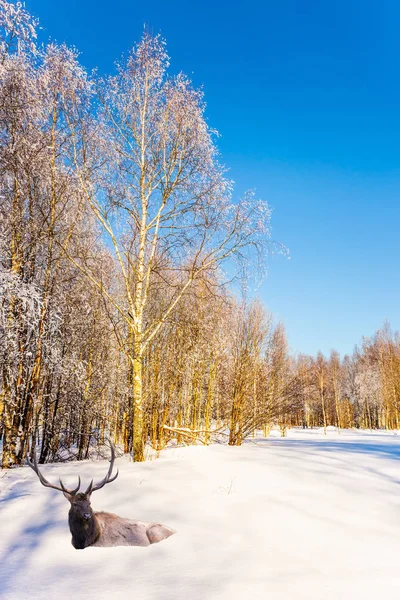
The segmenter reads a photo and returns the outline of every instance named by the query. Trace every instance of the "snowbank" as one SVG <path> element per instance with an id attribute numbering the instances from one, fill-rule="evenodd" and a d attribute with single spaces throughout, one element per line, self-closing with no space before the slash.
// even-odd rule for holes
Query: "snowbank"
<path id="1" fill-rule="evenodd" d="M 121 475 L 116 481 L 93 495 L 93 508 L 111 511 L 126 517 L 162 522 L 176 529 L 178 533 L 162 543 L 146 548 L 91 548 L 78 552 L 71 547 L 67 519 L 68 504 L 61 493 L 42 487 L 31 470 L 24 468 L 0 474 L 0 597 L 9 600 L 57 599 L 114 600 L 133 598 L 140 600 L 234 600 L 259 594 L 272 600 L 345 600 L 393 597 L 400 588 L 398 561 L 400 554 L 400 437 L 394 436 L 343 432 L 333 439 L 315 432 L 291 432 L 284 438 L 251 440 L 240 448 L 222 446 L 177 448 L 166 451 L 159 460 L 134 465 L 125 458 L 117 460 Z M 84 485 L 93 477 L 103 477 L 107 462 L 45 466 L 44 475 L 55 482 L 60 475 L 71 485 L 81 473 Z"/>

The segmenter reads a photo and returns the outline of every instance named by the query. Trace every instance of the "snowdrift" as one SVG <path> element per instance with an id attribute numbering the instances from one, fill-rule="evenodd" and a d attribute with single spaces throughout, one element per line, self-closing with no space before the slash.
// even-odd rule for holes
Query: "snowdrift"
<path id="1" fill-rule="evenodd" d="M 286 438 L 250 440 L 239 448 L 223 446 L 176 448 L 165 451 L 160 459 L 142 464 L 131 464 L 127 458 L 116 460 L 121 476 L 113 483 L 93 495 L 93 508 L 113 512 L 125 517 L 166 523 L 178 531 L 170 538 L 149 548 L 89 548 L 79 552 L 71 546 L 67 520 L 68 504 L 61 494 L 41 486 L 31 469 L 24 468 L 0 474 L 0 597 L 8 600 L 77 599 L 116 600 L 130 598 L 145 600 L 232 600 L 260 595 L 275 600 L 345 600 L 393 597 L 400 588 L 399 558 L 400 554 L 400 437 L 386 434 L 343 432 L 335 438 L 311 431 L 291 431 Z M 107 463 L 101 461 L 43 466 L 45 477 L 55 480 L 60 476 L 68 483 L 74 483 L 79 473 L 85 483 L 104 474 Z"/>

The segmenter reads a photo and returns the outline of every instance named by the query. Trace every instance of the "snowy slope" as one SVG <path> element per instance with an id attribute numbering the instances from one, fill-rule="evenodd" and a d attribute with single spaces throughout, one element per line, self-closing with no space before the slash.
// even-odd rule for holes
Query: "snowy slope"
<path id="1" fill-rule="evenodd" d="M 351 600 L 393 597 L 400 593 L 400 436 L 380 433 L 323 433 L 311 431 L 291 431 L 288 438 L 258 439 L 239 448 L 221 446 L 168 449 L 159 460 L 135 465 L 124 458 L 117 461 L 121 474 L 116 481 L 93 495 L 93 508 L 112 511 L 126 517 L 162 522 L 178 530 L 177 535 L 148 548 L 89 548 L 79 552 L 71 547 L 67 519 L 68 504 L 61 493 L 42 487 L 31 470 L 24 468 L 0 475 L 0 597 L 8 600 L 63 599 L 214 600 L 232 600 L 255 596 L 268 599 Z M 46 477 L 55 482 L 60 475 L 72 486 L 79 472 L 86 484 L 93 476 L 102 478 L 108 463 L 102 461 L 47 466 L 43 468 Z"/>

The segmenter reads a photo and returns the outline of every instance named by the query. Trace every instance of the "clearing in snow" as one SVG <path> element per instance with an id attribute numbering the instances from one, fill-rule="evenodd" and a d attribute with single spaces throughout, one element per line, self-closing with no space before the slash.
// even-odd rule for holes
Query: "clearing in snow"
<path id="1" fill-rule="evenodd" d="M 67 518 L 68 506 L 61 493 L 43 488 L 29 467 L 0 473 L 0 597 L 8 600 L 80 598 L 102 600 L 134 598 L 141 600 L 230 600 L 259 595 L 270 599 L 345 600 L 391 597 L 400 592 L 400 435 L 380 432 L 329 432 L 291 430 L 287 437 L 249 440 L 241 447 L 223 446 L 171 448 L 163 452 L 160 459 L 139 464 L 129 462 L 127 457 L 116 461 L 121 473 L 117 480 L 97 493 L 93 500 L 93 509 L 114 512 L 123 517 L 169 523 L 178 533 L 161 543 L 149 547 L 89 548 L 78 552 L 71 545 Z M 85 462 L 43 466 L 43 471 L 47 479 L 56 482 L 60 476 L 67 484 L 75 482 L 79 472 L 84 484 L 94 477 L 102 477 L 107 462 Z"/>

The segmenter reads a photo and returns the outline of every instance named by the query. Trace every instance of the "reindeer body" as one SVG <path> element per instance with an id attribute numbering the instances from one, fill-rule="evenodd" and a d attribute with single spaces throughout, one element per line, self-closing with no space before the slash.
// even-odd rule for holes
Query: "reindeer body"
<path id="1" fill-rule="evenodd" d="M 156 543 L 165 539 L 174 533 L 172 529 L 160 524 L 133 520 L 122 518 L 114 514 L 105 512 L 95 512 L 94 517 L 100 529 L 100 534 L 96 540 L 92 545 L 105 547 L 116 546 L 147 546 L 153 543 Z"/>
<path id="2" fill-rule="evenodd" d="M 93 511 L 90 520 L 77 518 L 71 506 L 69 513 L 69 524 L 72 537 L 72 545 L 77 549 L 83 549 L 90 546 L 104 547 L 127 546 L 140 546 L 144 547 L 167 538 L 175 532 L 164 525 L 122 518 L 115 514 L 101 511 L 99 512 Z"/>
<path id="3" fill-rule="evenodd" d="M 91 506 L 91 494 L 105 485 L 115 480 L 118 475 L 111 477 L 115 456 L 115 450 L 113 445 L 110 441 L 111 449 L 111 458 L 109 471 L 102 481 L 94 485 L 92 480 L 85 493 L 78 492 L 80 485 L 80 477 L 78 487 L 73 490 L 67 490 L 60 479 L 60 486 L 49 483 L 39 471 L 35 455 L 33 463 L 28 457 L 27 463 L 36 473 L 42 485 L 61 491 L 70 503 L 70 508 L 68 517 L 70 529 L 72 536 L 72 545 L 77 549 L 83 549 L 90 546 L 106 547 L 125 546 L 140 546 L 144 547 L 163 540 L 176 532 L 165 525 L 122 518 L 112 513 L 104 512 L 94 512 Z"/>

